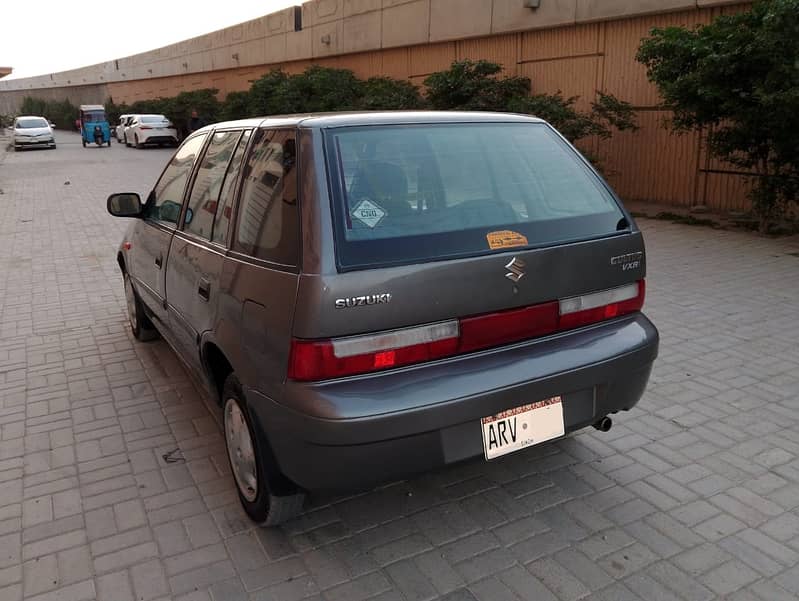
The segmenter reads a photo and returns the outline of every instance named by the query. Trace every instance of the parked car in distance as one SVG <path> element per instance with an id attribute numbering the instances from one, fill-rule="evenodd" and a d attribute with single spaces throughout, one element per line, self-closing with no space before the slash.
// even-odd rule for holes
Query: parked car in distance
<path id="1" fill-rule="evenodd" d="M 138 149 L 150 144 L 156 144 L 159 146 L 166 144 L 178 146 L 178 134 L 175 127 L 165 115 L 135 115 L 132 120 L 126 131 L 126 146 L 134 145 Z"/>
<path id="2" fill-rule="evenodd" d="M 646 262 L 643 237 L 630 214 L 590 164 L 546 122 L 530 117 L 495 113 L 405 112 L 276 117 L 210 125 L 189 136 L 171 159 L 144 203 L 133 192 L 109 196 L 108 211 L 132 219 L 118 252 L 131 331 L 141 341 L 162 334 L 220 410 L 232 475 L 245 511 L 257 522 L 274 525 L 300 512 L 305 491 L 357 489 L 469 459 L 493 460 L 590 425 L 607 432 L 613 413 L 634 407 L 643 393 L 658 351 L 659 333 L 643 313 Z"/>
<path id="3" fill-rule="evenodd" d="M 113 129 L 113 134 L 116 140 L 121 143 L 123 140 L 125 123 L 129 116 L 129 115 L 124 114 L 120 115 L 118 124 L 115 125 Z"/>
<path id="4" fill-rule="evenodd" d="M 128 132 L 133 122 L 137 115 L 128 115 L 122 125 L 122 138 L 121 142 L 125 144 L 125 146 L 131 146 L 128 142 Z"/>
<path id="5" fill-rule="evenodd" d="M 13 145 L 16 152 L 26 148 L 56 148 L 56 144 L 53 131 L 48 120 L 40 116 L 20 116 L 14 119 L 13 128 Z"/>

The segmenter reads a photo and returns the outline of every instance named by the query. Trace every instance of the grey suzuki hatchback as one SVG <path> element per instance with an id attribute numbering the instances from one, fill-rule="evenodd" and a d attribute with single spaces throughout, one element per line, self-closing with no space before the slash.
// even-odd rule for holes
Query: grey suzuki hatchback
<path id="1" fill-rule="evenodd" d="M 132 332 L 143 341 L 160 332 L 219 405 L 232 473 L 244 508 L 255 521 L 275 525 L 300 511 L 305 490 L 355 489 L 475 457 L 491 460 L 551 440 L 588 425 L 607 431 L 612 413 L 632 408 L 642 395 L 658 350 L 658 331 L 643 314 L 645 263 L 643 236 L 618 199 L 582 156 L 549 125 L 535 118 L 509 114 L 406 112 L 279 117 L 214 124 L 195 133 L 180 146 L 143 204 L 137 194 L 112 194 L 107 203 L 112 215 L 134 217 L 118 252 Z"/>

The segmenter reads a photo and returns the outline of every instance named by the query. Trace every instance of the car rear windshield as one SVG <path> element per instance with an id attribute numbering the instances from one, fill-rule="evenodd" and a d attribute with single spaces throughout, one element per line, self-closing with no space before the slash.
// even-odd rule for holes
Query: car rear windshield
<path id="1" fill-rule="evenodd" d="M 582 158 L 547 125 L 542 123 L 454 123 L 419 125 L 346 127 L 327 130 L 329 166 L 332 186 L 338 261 L 341 270 L 438 260 L 498 252 L 517 247 L 538 247 L 611 235 L 628 227 L 624 216 L 611 194 Z"/>
<path id="2" fill-rule="evenodd" d="M 161 123 L 167 121 L 166 117 L 160 116 L 151 116 L 147 117 L 141 117 L 140 119 L 142 123 Z"/>
<path id="3" fill-rule="evenodd" d="M 34 128 L 44 128 L 49 126 L 48 122 L 44 119 L 35 118 L 37 119 L 30 119 L 18 120 L 17 124 L 17 128 L 21 129 Z"/>

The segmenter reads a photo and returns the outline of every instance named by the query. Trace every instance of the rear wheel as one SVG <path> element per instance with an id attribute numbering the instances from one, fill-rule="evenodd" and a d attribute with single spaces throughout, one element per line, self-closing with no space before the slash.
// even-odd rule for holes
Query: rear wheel
<path id="1" fill-rule="evenodd" d="M 143 148 L 143 146 L 139 141 L 137 133 L 135 136 L 135 146 L 138 150 L 139 149 Z"/>
<path id="2" fill-rule="evenodd" d="M 124 143 L 126 147 L 130 147 L 130 144 L 129 144 L 125 133 L 124 138 Z"/>
<path id="3" fill-rule="evenodd" d="M 131 330 L 135 338 L 141 341 L 147 341 L 152 340 L 158 337 L 158 333 L 151 321 L 144 311 L 142 304 L 133 287 L 129 274 L 124 273 L 124 283 L 127 312 Z"/>
<path id="4" fill-rule="evenodd" d="M 266 464 L 271 454 L 260 450 L 260 442 L 256 436 L 240 383 L 235 374 L 231 374 L 225 382 L 222 398 L 225 439 L 229 461 L 242 506 L 251 519 L 257 523 L 270 526 L 282 523 L 298 515 L 302 509 L 305 496 L 297 487 L 290 484 L 281 476 L 281 490 L 279 494 L 272 490 Z M 269 466 L 276 472 L 276 466 Z"/>
<path id="5" fill-rule="evenodd" d="M 82 139 L 82 144 L 84 148 L 87 146 L 86 141 L 85 139 Z"/>

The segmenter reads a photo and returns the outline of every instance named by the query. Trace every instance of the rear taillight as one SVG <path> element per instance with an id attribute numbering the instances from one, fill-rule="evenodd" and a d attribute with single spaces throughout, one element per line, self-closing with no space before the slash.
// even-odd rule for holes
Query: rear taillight
<path id="1" fill-rule="evenodd" d="M 372 372 L 419 363 L 464 353 L 495 347 L 599 322 L 638 311 L 643 307 L 646 284 L 641 280 L 635 283 L 603 291 L 522 308 L 375 334 L 320 341 L 293 339 L 289 359 L 288 378 L 301 381 L 314 381 Z"/>
<path id="2" fill-rule="evenodd" d="M 289 364 L 288 377 L 297 380 L 318 380 L 374 371 L 428 361 L 452 355 L 457 352 L 459 331 L 457 320 L 372 335 L 344 338 L 335 340 L 317 341 L 293 340 Z"/>
<path id="3" fill-rule="evenodd" d="M 645 294 L 645 281 L 641 280 L 634 283 L 605 291 L 564 299 L 559 302 L 559 329 L 563 330 L 570 329 L 598 322 L 640 310 L 643 306 Z"/>

